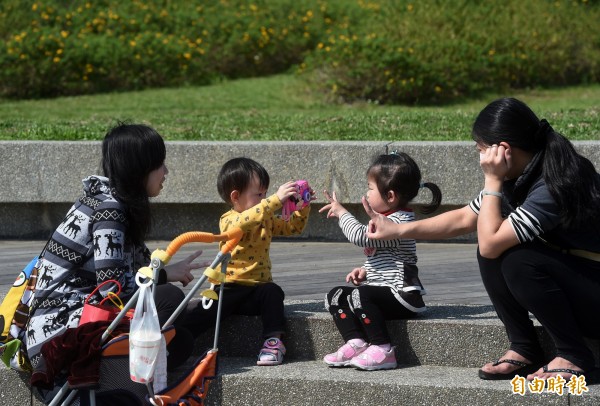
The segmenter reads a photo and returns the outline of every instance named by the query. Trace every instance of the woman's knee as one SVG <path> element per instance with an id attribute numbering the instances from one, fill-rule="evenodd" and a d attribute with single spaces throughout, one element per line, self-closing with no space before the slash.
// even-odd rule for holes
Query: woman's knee
<path id="1" fill-rule="evenodd" d="M 539 257 L 535 251 L 523 249 L 515 249 L 507 252 L 502 258 L 500 269 L 506 281 L 509 286 L 516 282 L 517 283 L 522 284 L 524 280 L 529 278 L 536 273 L 538 268 L 543 265 L 537 257 Z"/>

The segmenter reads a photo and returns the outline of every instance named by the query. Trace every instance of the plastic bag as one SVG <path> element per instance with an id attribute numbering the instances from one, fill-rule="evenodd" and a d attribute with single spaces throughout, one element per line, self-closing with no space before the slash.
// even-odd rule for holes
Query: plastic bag
<path id="1" fill-rule="evenodd" d="M 152 280 L 149 283 L 140 285 L 140 292 L 132 320 L 129 338 L 130 354 L 130 377 L 134 382 L 143 383 L 147 383 L 152 381 L 156 364 L 156 360 L 161 346 L 161 339 L 162 337 L 157 313 L 153 297 Z"/>

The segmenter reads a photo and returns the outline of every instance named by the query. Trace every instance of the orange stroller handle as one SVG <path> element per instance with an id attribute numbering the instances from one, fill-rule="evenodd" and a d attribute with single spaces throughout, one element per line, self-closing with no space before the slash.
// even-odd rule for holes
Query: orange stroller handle
<path id="1" fill-rule="evenodd" d="M 221 253 L 227 253 L 237 245 L 243 236 L 243 231 L 238 227 L 236 227 L 231 230 L 220 234 L 216 234 L 204 232 L 189 232 L 182 234 L 174 239 L 169 245 L 166 250 L 167 256 L 172 257 L 185 243 L 196 242 L 200 242 L 211 243 L 217 241 L 227 241 L 225 245 L 221 249 Z"/>

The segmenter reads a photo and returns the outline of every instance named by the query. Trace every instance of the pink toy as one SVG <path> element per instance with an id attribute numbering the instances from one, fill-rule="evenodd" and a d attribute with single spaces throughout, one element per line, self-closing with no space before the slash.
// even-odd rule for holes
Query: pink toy
<path id="1" fill-rule="evenodd" d="M 284 204 L 282 208 L 282 217 L 285 221 L 289 221 L 291 215 L 294 211 L 299 210 L 309 205 L 311 200 L 311 195 L 309 186 L 307 180 L 299 180 L 295 182 L 297 192 L 288 199 Z"/>

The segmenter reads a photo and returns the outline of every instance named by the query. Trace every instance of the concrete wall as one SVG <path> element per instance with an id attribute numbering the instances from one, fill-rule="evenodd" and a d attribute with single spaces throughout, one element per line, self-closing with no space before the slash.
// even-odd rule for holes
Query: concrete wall
<path id="1" fill-rule="evenodd" d="M 167 142 L 167 165 L 170 171 L 162 194 L 154 200 L 155 223 L 151 239 L 170 239 L 185 231 L 203 231 L 218 232 L 218 218 L 226 209 L 216 190 L 216 177 L 222 163 L 233 157 L 246 156 L 261 162 L 271 175 L 270 193 L 275 192 L 278 186 L 287 180 L 306 179 L 319 194 L 307 228 L 300 238 L 331 240 L 344 240 L 335 220 L 327 220 L 317 209 L 324 205 L 323 189 L 334 190 L 351 211 L 362 219 L 366 219 L 359 200 L 366 191 L 365 171 L 374 156 L 396 150 L 409 153 L 420 166 L 424 180 L 436 183 L 443 191 L 443 206 L 440 211 L 452 209 L 467 204 L 480 190 L 483 179 L 478 164 L 478 155 L 472 142 L 172 142 Z M 100 142 L 65 142 L 3 141 L 0 146 L 0 239 L 46 238 L 54 227 L 62 220 L 68 208 L 81 192 L 81 179 L 90 174 L 99 174 Z M 577 149 L 600 169 L 600 141 L 575 142 Z M 416 204 L 429 202 L 430 196 L 426 189 L 415 200 Z M 473 241 L 475 236 L 471 235 L 458 240 Z"/>

